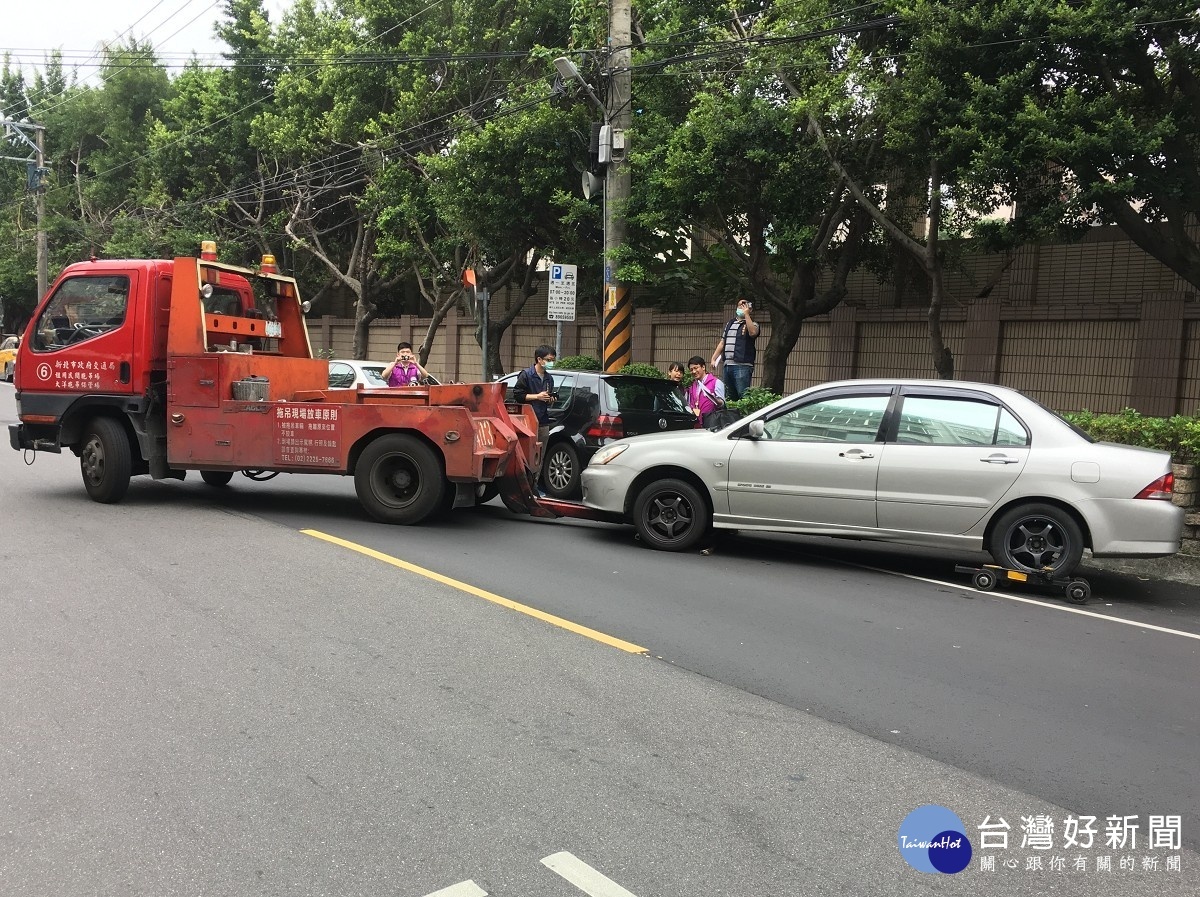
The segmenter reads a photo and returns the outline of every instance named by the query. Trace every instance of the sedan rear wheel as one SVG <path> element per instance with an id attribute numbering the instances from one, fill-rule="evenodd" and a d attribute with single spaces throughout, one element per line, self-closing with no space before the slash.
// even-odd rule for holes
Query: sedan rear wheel
<path id="1" fill-rule="evenodd" d="M 1056 506 L 1037 503 L 1030 503 L 1012 508 L 1001 516 L 993 527 L 988 546 L 990 552 L 997 563 L 1004 567 L 1024 572 L 1045 572 L 1060 576 L 1069 575 L 1078 565 L 1082 557 L 1084 540 L 1081 528 L 1071 515 Z"/>
<path id="2" fill-rule="evenodd" d="M 711 529 L 711 516 L 704 498 L 694 486 L 679 479 L 666 479 L 648 484 L 638 496 L 634 505 L 634 521 L 638 534 L 645 543 L 658 550 L 683 551 L 692 547 Z"/>

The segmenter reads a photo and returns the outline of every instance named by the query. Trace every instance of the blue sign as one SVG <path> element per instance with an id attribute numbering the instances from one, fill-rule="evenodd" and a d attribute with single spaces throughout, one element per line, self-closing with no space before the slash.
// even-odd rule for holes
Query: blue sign
<path id="1" fill-rule="evenodd" d="M 551 280 L 563 280 L 563 266 L 557 264 L 551 266 Z"/>

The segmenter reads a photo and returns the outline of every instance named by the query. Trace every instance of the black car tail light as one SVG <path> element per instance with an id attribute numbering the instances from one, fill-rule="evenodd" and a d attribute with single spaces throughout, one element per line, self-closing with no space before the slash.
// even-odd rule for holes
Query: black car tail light
<path id="1" fill-rule="evenodd" d="M 1146 486 L 1134 498 L 1139 499 L 1153 499 L 1170 501 L 1173 497 L 1174 473 L 1167 473 Z"/>
<path id="2" fill-rule="evenodd" d="M 620 415 L 600 415 L 597 420 L 589 425 L 584 432 L 585 438 L 593 440 L 610 439 L 619 439 L 624 437 L 624 427 Z"/>

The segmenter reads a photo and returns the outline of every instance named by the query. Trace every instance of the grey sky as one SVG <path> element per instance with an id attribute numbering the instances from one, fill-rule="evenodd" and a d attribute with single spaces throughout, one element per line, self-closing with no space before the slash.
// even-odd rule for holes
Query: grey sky
<path id="1" fill-rule="evenodd" d="M 61 48 L 68 71 L 76 67 L 82 81 L 95 76 L 99 48 L 102 43 L 133 36 L 150 41 L 159 53 L 160 59 L 171 66 L 181 66 L 195 50 L 203 61 L 219 62 L 223 46 L 213 34 L 213 27 L 222 14 L 223 0 L 19 0 L 6 0 L 0 35 L 0 55 L 7 54 L 28 72 L 33 67 L 42 67 L 47 52 Z M 281 10 L 291 4 L 289 0 L 267 0 L 272 22 L 278 22 Z"/>

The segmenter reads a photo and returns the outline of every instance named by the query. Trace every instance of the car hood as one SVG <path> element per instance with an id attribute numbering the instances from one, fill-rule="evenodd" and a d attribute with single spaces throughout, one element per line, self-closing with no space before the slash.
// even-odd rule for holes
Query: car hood
<path id="1" fill-rule="evenodd" d="M 633 445 L 648 445 L 652 443 L 658 443 L 681 440 L 696 439 L 702 439 L 706 437 L 713 437 L 715 434 L 708 430 L 686 429 L 652 433 L 625 438 L 616 441 Z"/>

